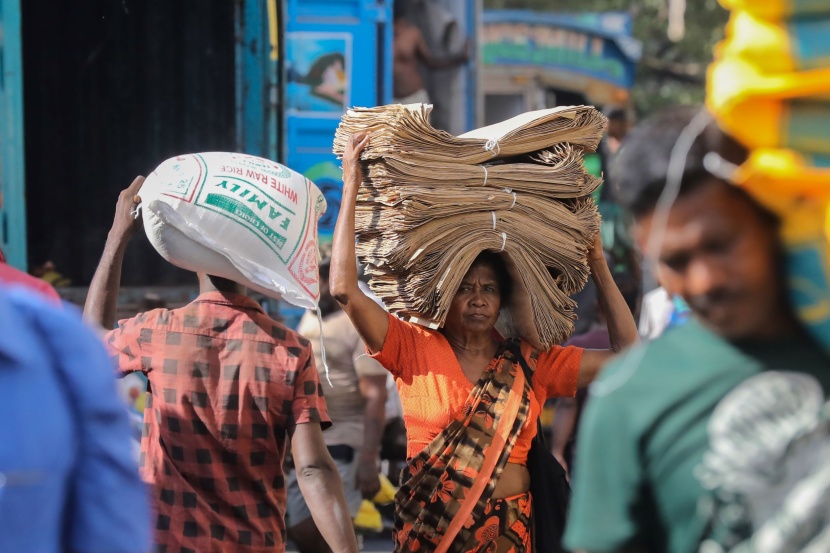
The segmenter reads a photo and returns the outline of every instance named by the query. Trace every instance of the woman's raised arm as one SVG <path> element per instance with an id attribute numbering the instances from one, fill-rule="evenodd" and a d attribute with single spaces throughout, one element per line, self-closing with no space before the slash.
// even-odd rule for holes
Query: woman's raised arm
<path id="1" fill-rule="evenodd" d="M 636 323 L 622 295 L 614 281 L 604 256 L 601 240 L 598 233 L 594 243 L 588 254 L 588 261 L 594 282 L 597 286 L 600 304 L 605 315 L 611 346 L 611 350 L 585 350 L 579 369 L 579 388 L 585 387 L 592 382 L 608 359 L 617 353 L 639 342 Z"/>
<path id="2" fill-rule="evenodd" d="M 380 351 L 385 341 L 389 325 L 388 313 L 359 289 L 355 252 L 355 208 L 357 192 L 362 180 L 362 173 L 359 162 L 360 154 L 369 142 L 369 133 L 358 133 L 351 136 L 347 143 L 343 157 L 343 167 L 344 183 L 340 208 L 333 238 L 330 278 L 330 291 L 349 317 L 368 348 L 373 352 Z"/>

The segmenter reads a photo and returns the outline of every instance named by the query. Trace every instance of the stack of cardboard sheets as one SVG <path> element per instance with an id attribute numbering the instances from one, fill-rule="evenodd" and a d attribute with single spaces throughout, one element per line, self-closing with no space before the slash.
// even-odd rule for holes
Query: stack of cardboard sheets
<path id="1" fill-rule="evenodd" d="M 563 107 L 526 113 L 509 120 L 456 137 L 428 125 L 430 106 L 422 104 L 396 105 L 354 109 L 345 114 L 335 135 L 334 152 L 341 157 L 350 134 L 369 130 L 371 140 L 362 155 L 364 179 L 358 194 L 356 215 L 357 253 L 371 278 L 369 285 L 391 311 L 434 329 L 444 324 L 453 296 L 476 256 L 485 249 L 501 253 L 513 280 L 513 295 L 496 328 L 506 337 L 519 336 L 544 349 L 562 341 L 571 333 L 574 303 L 569 296 L 583 288 L 589 274 L 585 255 L 599 228 L 599 216 L 590 195 L 602 182 L 585 172 L 582 162 L 582 152 L 595 150 L 605 126 L 605 118 L 591 106 Z"/>

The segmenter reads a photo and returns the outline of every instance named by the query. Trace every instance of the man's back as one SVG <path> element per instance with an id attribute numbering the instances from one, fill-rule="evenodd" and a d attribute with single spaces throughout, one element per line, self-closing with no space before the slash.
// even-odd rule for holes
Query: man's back
<path id="1" fill-rule="evenodd" d="M 726 547 L 730 531 L 743 540 L 739 528 L 723 529 L 728 513 L 747 508 L 736 498 L 719 505 L 725 494 L 722 480 L 727 472 L 750 476 L 760 486 L 765 471 L 772 473 L 784 451 L 765 451 L 765 446 L 778 440 L 751 431 L 741 437 L 739 418 L 748 416 L 754 424 L 758 419 L 787 417 L 776 400 L 762 402 L 764 396 L 785 399 L 787 386 L 781 387 L 781 380 L 809 378 L 819 394 L 825 395 L 830 383 L 827 357 L 805 337 L 762 344 L 730 344 L 692 321 L 633 351 L 608 367 L 594 387 L 581 425 L 577 452 L 580 460 L 575 475 L 575 494 L 567 540 L 591 551 L 614 551 L 632 543 L 647 551 L 696 551 L 702 539 L 707 537 Z M 722 445 L 743 440 L 754 442 L 747 450 L 757 450 L 757 458 L 731 460 Z M 766 497 L 764 508 L 778 509 L 782 502 Z M 802 420 L 804 429 L 817 422 L 818 414 L 813 412 L 813 421 Z M 804 474 L 781 475 L 798 480 Z M 729 524 L 742 524 L 748 521 L 735 519 Z M 756 399 L 736 402 L 735 397 Z M 608 468 L 609 458 L 613 460 L 613 471 Z"/>
<path id="2" fill-rule="evenodd" d="M 208 551 L 232 548 L 236 551 L 257 551 L 270 546 L 282 551 L 285 539 L 285 491 L 282 467 L 287 427 L 306 422 L 327 423 L 328 419 L 309 343 L 294 332 L 267 317 L 254 301 L 236 294 L 214 292 L 205 294 L 180 310 L 154 310 L 124 322 L 107 336 L 110 344 L 116 351 L 121 372 L 144 371 L 149 381 L 140 461 L 145 478 L 156 486 L 156 542 L 172 551 Z"/>

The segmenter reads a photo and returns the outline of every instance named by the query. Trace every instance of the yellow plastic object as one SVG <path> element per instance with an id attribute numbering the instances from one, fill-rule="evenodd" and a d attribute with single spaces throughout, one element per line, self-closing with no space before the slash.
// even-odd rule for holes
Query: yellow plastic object
<path id="1" fill-rule="evenodd" d="M 733 178 L 736 183 L 744 187 L 761 202 L 780 215 L 785 215 L 788 209 L 789 201 L 796 198 L 809 198 L 815 200 L 830 198 L 830 166 L 820 167 L 825 162 L 819 162 L 791 150 L 769 149 L 756 149 L 751 152 L 749 158 L 737 171 Z"/>
<path id="2" fill-rule="evenodd" d="M 726 40 L 721 44 L 719 54 L 724 57 L 738 57 L 762 67 L 767 72 L 791 72 L 797 69 L 797 60 L 793 59 L 792 43 L 786 26 L 776 22 L 756 18 L 744 11 L 734 11 L 731 16 L 726 28 Z"/>
<path id="3" fill-rule="evenodd" d="M 828 214 L 830 214 L 830 197 L 820 201 L 814 199 L 792 202 L 782 222 L 782 236 L 785 246 L 788 282 L 791 300 L 799 318 L 814 337 L 818 339 L 826 349 L 830 349 L 830 240 L 828 240 Z"/>
<path id="4" fill-rule="evenodd" d="M 774 20 L 778 20 L 794 16 L 801 16 L 815 14 L 830 13 L 830 6 L 826 0 L 720 0 L 721 4 L 730 11 L 740 10 L 749 12 L 757 17 Z"/>
<path id="5" fill-rule="evenodd" d="M 830 67 L 796 73 L 764 74 L 754 65 L 738 58 L 720 58 L 710 66 L 708 79 L 707 106 L 722 128 L 750 148 L 794 149 L 804 154 L 830 154 L 830 71 Z"/>
<path id="6" fill-rule="evenodd" d="M 719 48 L 720 56 L 741 58 L 755 65 L 765 73 L 787 73 L 826 66 L 830 60 L 830 40 L 826 40 L 830 32 L 830 14 L 794 20 L 773 21 L 756 18 L 746 11 L 737 11 L 732 13 L 730 20 L 726 28 L 726 39 Z"/>
<path id="7" fill-rule="evenodd" d="M 397 489 L 385 475 L 380 474 L 380 481 L 381 487 L 377 494 L 372 498 L 372 502 L 378 504 L 383 505 L 393 502 Z"/>
<path id="8" fill-rule="evenodd" d="M 718 117 L 738 103 L 757 98 L 774 99 L 803 98 L 807 97 L 826 98 L 830 95 L 830 66 L 793 73 L 767 73 L 761 68 L 741 58 L 733 57 L 717 56 L 716 61 L 710 65 L 707 77 L 707 106 Z"/>
<path id="9" fill-rule="evenodd" d="M 268 28 L 269 26 L 270 57 L 271 61 L 277 61 L 279 58 L 279 21 L 276 0 L 267 0 Z"/>
<path id="10" fill-rule="evenodd" d="M 363 499 L 360 508 L 353 522 L 355 527 L 364 530 L 376 532 L 380 532 L 384 529 L 380 512 L 376 509 L 372 502 Z"/>
<path id="11" fill-rule="evenodd" d="M 790 149 L 806 154 L 830 155 L 830 101 L 809 99 L 777 100 L 761 98 L 750 98 L 743 102 L 733 105 L 731 109 L 717 113 L 719 125 L 727 132 L 749 148 L 780 149 Z M 806 164 L 810 163 L 809 159 L 802 162 Z"/>
<path id="12" fill-rule="evenodd" d="M 750 98 L 745 101 L 734 104 L 731 109 L 718 112 L 718 122 L 722 128 L 749 148 L 775 148 L 790 149 L 809 154 L 830 154 L 830 101 L 812 99 L 772 100 L 765 98 Z"/>

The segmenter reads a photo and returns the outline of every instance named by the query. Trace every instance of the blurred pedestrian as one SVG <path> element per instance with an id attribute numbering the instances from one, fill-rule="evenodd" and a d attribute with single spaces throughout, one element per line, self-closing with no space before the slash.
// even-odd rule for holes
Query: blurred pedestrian
<path id="1" fill-rule="evenodd" d="M 200 295 L 191 303 L 177 310 L 157 309 L 123 321 L 105 336 L 121 375 L 141 370 L 149 379 L 140 462 L 144 478 L 154 486 L 156 550 L 179 553 L 215 551 L 251 552 L 284 551 L 286 495 L 283 459 L 288 435 L 299 476 L 299 484 L 327 542 L 335 552 L 356 553 L 357 547 L 340 477 L 323 441 L 322 428 L 330 425 L 309 341 L 265 315 L 261 307 L 245 295 L 245 289 L 234 282 L 199 273 Z M 134 212 L 143 178 L 139 176 L 119 197 L 114 221 L 86 301 L 85 316 L 107 328 L 112 328 L 126 244 L 141 224 Z"/>
<path id="2" fill-rule="evenodd" d="M 323 436 L 327 447 L 338 468 L 343 481 L 350 515 L 353 519 L 358 513 L 363 499 L 372 499 L 380 491 L 379 465 L 380 444 L 384 427 L 387 372 L 383 366 L 367 355 L 364 343 L 346 314 L 330 294 L 329 283 L 330 262 L 326 259 L 319 264 L 321 323 L 314 312 L 307 311 L 299 323 L 298 333 L 310 340 L 318 366 L 322 364 L 321 332 L 326 353 L 330 385 L 327 380 L 322 383 L 332 427 Z M 287 476 L 289 537 L 295 542 L 301 553 L 325 553 L 329 550 L 299 488 L 296 470 L 291 470 Z"/>
<path id="3" fill-rule="evenodd" d="M 0 393 L 0 511 L 0 551 L 49 553 L 70 552 L 146 553 L 150 546 L 148 491 L 140 479 L 130 443 L 130 430 L 126 408 L 118 398 L 111 366 L 103 346 L 72 309 L 65 310 L 24 289 L 0 286 Z"/>
<path id="4" fill-rule="evenodd" d="M 43 280 L 8 265 L 7 260 L 1 248 L 0 251 L 0 283 L 21 285 L 35 291 L 45 297 L 55 302 L 59 302 L 60 298 L 53 286 Z M 3 197 L 2 188 L 0 188 L 0 210 L 3 206 Z"/>
<path id="5" fill-rule="evenodd" d="M 746 155 L 741 146 L 719 131 L 706 112 L 692 107 L 670 109 L 631 132 L 614 165 L 619 196 L 636 217 L 635 234 L 643 252 L 655 243 L 657 277 L 670 296 L 681 296 L 693 313 L 692 320 L 633 350 L 607 366 L 594 386 L 579 429 L 573 495 L 565 545 L 572 549 L 593 552 L 640 551 L 651 552 L 826 551 L 830 497 L 827 460 L 830 456 L 830 406 L 825 398 L 830 381 L 830 357 L 808 335 L 795 318 L 782 273 L 784 262 L 776 217 L 713 171 L 723 160 L 740 165 Z M 662 208 L 657 199 L 677 192 L 669 208 Z"/>
<path id="6" fill-rule="evenodd" d="M 7 285 L 18 285 L 23 286 L 35 292 L 54 303 L 60 303 L 61 299 L 53 286 L 43 280 L 28 274 L 13 267 L 7 264 L 0 250 L 0 283 Z"/>
<path id="7" fill-rule="evenodd" d="M 670 296 L 662 285 L 644 295 L 641 310 L 638 331 L 643 339 L 655 339 L 668 329 L 682 324 L 688 319 L 690 312 L 684 301 L 678 296 Z"/>
<path id="8" fill-rule="evenodd" d="M 608 124 L 605 141 L 608 153 L 612 157 L 616 154 L 620 147 L 629 130 L 628 117 L 625 108 L 612 108 L 607 112 Z"/>
<path id="9" fill-rule="evenodd" d="M 393 50 L 394 54 L 393 67 L 393 89 L 394 101 L 401 104 L 418 103 L 430 103 L 430 99 L 420 72 L 419 63 L 432 70 L 439 69 L 447 69 L 462 65 L 469 60 L 469 42 L 461 54 L 446 58 L 437 58 L 432 55 L 420 30 L 405 17 L 404 3 L 399 0 L 394 3 L 394 14 L 393 31 L 394 35 Z"/>

